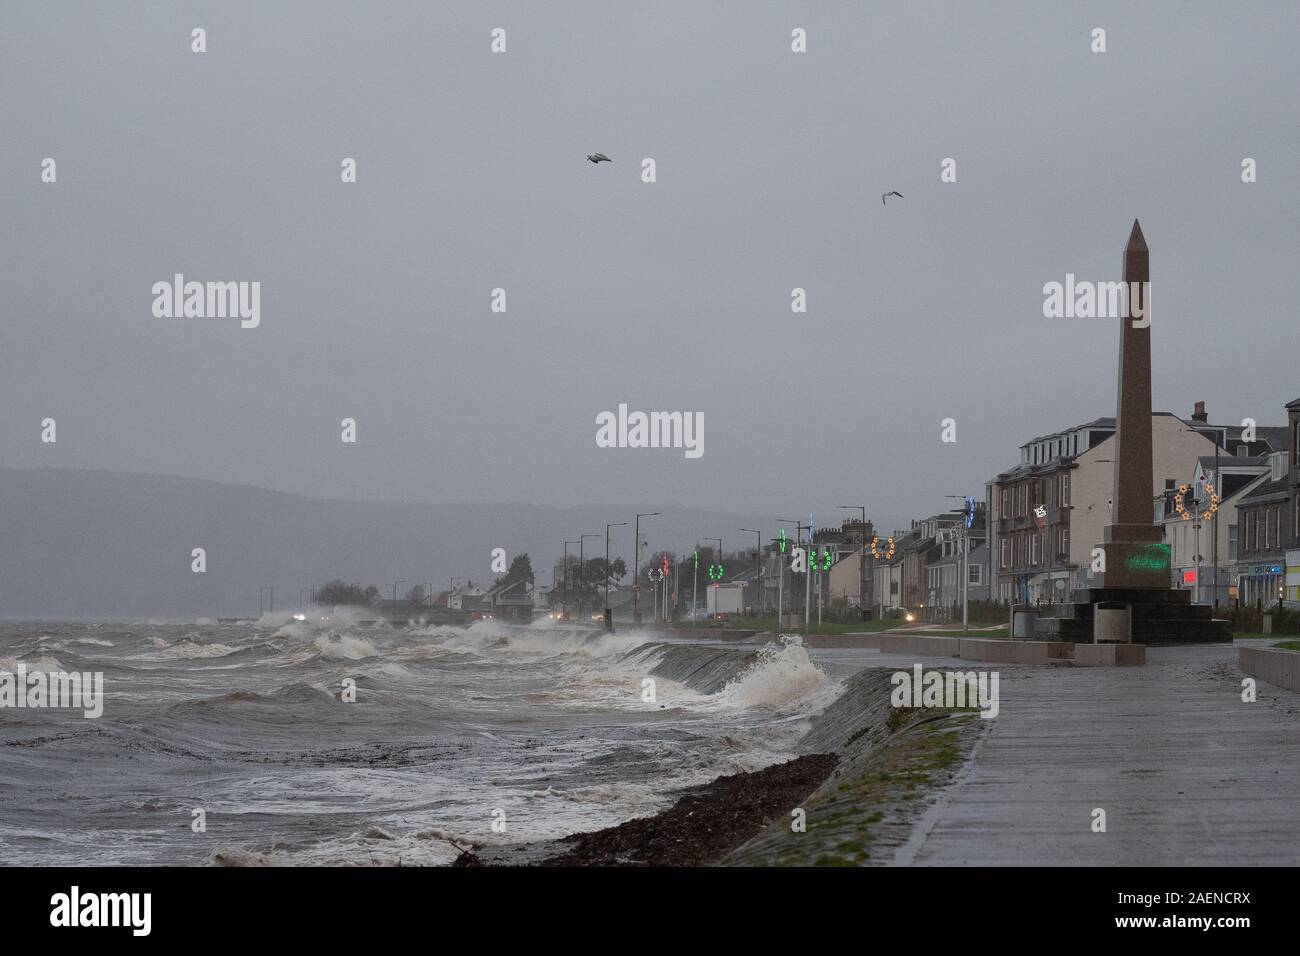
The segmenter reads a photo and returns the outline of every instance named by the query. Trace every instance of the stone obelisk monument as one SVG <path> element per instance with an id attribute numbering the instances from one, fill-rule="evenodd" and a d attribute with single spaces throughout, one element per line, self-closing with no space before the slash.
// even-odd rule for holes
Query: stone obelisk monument
<path id="1" fill-rule="evenodd" d="M 1149 251 L 1139 224 L 1135 219 L 1124 253 L 1123 269 L 1125 314 L 1121 321 L 1111 524 L 1105 530 L 1105 587 L 1169 589 L 1170 550 L 1163 543 L 1163 531 L 1154 524 L 1153 495 L 1150 306 L 1149 293 Z"/>
<path id="2" fill-rule="evenodd" d="M 1092 642 L 1095 636 L 1094 623 L 1098 605 L 1131 609 L 1131 641 L 1142 643 L 1231 641 L 1230 622 L 1213 620 L 1211 606 L 1192 604 L 1190 590 L 1171 588 L 1169 545 L 1164 542 L 1162 529 L 1154 522 L 1155 481 L 1152 448 L 1151 365 L 1151 306 L 1149 292 L 1149 251 L 1139 224 L 1135 220 L 1125 249 L 1123 270 L 1125 314 L 1121 319 L 1111 522 L 1105 529 L 1102 546 L 1105 562 L 1100 585 L 1073 591 L 1070 602 L 1044 606 L 1034 628 L 1038 639 Z"/>

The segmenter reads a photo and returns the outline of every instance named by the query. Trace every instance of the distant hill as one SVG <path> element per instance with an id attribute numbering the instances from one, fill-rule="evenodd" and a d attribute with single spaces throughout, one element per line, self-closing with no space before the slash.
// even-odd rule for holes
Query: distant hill
<path id="1" fill-rule="evenodd" d="M 528 551 L 535 569 L 548 572 L 567 540 L 589 532 L 601 535 L 586 542 L 589 554 L 603 554 L 605 522 L 631 521 L 636 510 L 665 512 L 642 525 L 651 550 L 667 547 L 685 551 L 701 536 L 723 536 L 728 551 L 750 544 L 736 529 L 747 526 L 775 533 L 773 518 L 657 505 L 559 508 L 518 504 L 415 504 L 325 500 L 189 478 L 64 469 L 0 470 L 0 617 L 141 619 L 153 617 L 240 616 L 257 613 L 259 586 L 275 586 L 277 608 L 297 605 L 299 590 L 335 577 L 379 586 L 387 597 L 393 581 L 405 579 L 398 592 L 422 582 L 443 590 L 452 575 L 489 581 L 491 549 L 503 547 L 509 556 Z M 631 561 L 631 526 L 611 530 L 611 554 Z M 207 573 L 191 572 L 191 551 L 198 546 L 206 549 Z"/>

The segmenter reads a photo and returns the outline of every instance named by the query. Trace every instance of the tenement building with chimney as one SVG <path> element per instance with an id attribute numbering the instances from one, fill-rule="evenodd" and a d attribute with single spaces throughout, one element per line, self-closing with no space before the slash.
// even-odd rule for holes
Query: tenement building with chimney
<path id="1" fill-rule="evenodd" d="M 1286 447 L 1273 451 L 1268 457 L 1269 473 L 1244 494 L 1237 505 L 1237 560 L 1233 570 L 1238 597 L 1243 604 L 1252 604 L 1265 608 L 1281 600 L 1288 606 L 1300 606 L 1300 401 L 1300 397 L 1286 405 L 1288 421 Z"/>
<path id="2" fill-rule="evenodd" d="M 986 484 L 987 508 L 990 515 L 990 568 L 994 599 L 1015 603 L 1066 601 L 1072 589 L 1093 586 L 1098 575 L 1092 570 L 1094 552 L 1111 517 L 1115 418 L 1105 417 L 1032 439 L 1020 446 L 1020 461 Z M 1178 487 L 1200 456 L 1213 457 L 1227 439 L 1229 429 L 1196 418 L 1186 421 L 1168 412 L 1151 413 L 1152 461 L 1151 493 L 1152 515 L 1163 506 L 1164 491 Z"/>

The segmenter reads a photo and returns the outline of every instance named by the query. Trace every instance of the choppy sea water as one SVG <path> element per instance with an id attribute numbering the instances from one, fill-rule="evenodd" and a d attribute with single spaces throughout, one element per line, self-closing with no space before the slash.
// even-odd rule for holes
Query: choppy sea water
<path id="1" fill-rule="evenodd" d="M 470 628 L 363 625 L 317 610 L 306 622 L 230 624 L 0 624 L 0 670 L 103 672 L 105 704 L 98 720 L 73 710 L 0 708 L 0 865 L 201 864 L 216 861 L 285 864 L 447 864 L 469 843 L 512 845 L 606 827 L 669 806 L 680 788 L 788 759 L 811 718 L 834 700 L 840 688 L 796 644 L 758 650 L 664 643 L 645 633 L 602 634 L 547 622 L 527 627 L 480 621 Z M 356 702 L 344 702 L 344 681 L 355 681 Z M 645 701 L 645 678 L 654 678 L 655 700 Z M 206 829 L 195 832 L 198 809 Z"/>

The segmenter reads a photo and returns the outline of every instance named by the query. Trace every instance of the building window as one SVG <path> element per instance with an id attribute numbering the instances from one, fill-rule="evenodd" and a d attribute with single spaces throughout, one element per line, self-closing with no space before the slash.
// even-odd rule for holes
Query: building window
<path id="1" fill-rule="evenodd" d="M 1245 521 L 1244 526 L 1245 532 L 1244 545 L 1243 547 L 1246 552 L 1252 551 L 1254 546 L 1254 511 L 1247 511 L 1245 514 Z"/>
<path id="2" fill-rule="evenodd" d="M 968 565 L 968 586 L 980 586 L 982 583 L 982 565 L 977 563 Z"/>
<path id="3" fill-rule="evenodd" d="M 1235 561 L 1238 553 L 1238 537 L 1239 529 L 1237 525 L 1231 525 L 1228 530 L 1228 561 Z M 1300 510 L 1296 513 L 1300 514 Z"/>
<path id="4" fill-rule="evenodd" d="M 1034 565 L 1039 564 L 1041 543 L 1040 539 L 1040 535 L 1035 533 L 1030 536 L 1030 544 L 1031 550 L 1030 559 L 1030 563 Z"/>
<path id="5" fill-rule="evenodd" d="M 1061 546 L 1060 554 L 1063 559 L 1068 559 L 1070 551 L 1070 531 L 1068 527 L 1062 527 L 1060 532 Z"/>

